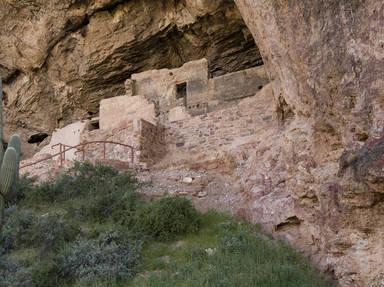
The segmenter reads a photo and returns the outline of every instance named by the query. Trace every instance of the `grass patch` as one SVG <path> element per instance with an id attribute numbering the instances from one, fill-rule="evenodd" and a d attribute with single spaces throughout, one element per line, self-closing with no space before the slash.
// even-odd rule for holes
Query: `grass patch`
<path id="1" fill-rule="evenodd" d="M 206 286 L 212 287 L 239 286 L 329 286 L 308 263 L 305 259 L 283 243 L 262 236 L 257 226 L 236 221 L 232 217 L 212 211 L 202 214 L 197 211 L 187 199 L 167 197 L 154 202 L 136 192 L 141 185 L 132 174 L 121 173 L 109 167 L 87 163 L 77 164 L 72 169 L 55 179 L 36 186 L 26 177 L 19 184 L 20 188 L 14 196 L 9 197 L 4 229 L 0 239 L 0 287 L 39 287 L 60 286 L 64 287 L 107 286 L 113 287 Z"/>
<path id="2" fill-rule="evenodd" d="M 198 234 L 188 235 L 181 241 L 166 244 L 154 242 L 149 244 L 144 252 L 146 259 L 146 272 L 139 276 L 127 286 L 147 287 L 180 286 L 197 287 L 256 286 L 281 287 L 297 286 L 320 287 L 331 286 L 331 283 L 325 281 L 313 268 L 306 259 L 282 242 L 270 239 L 261 234 L 258 226 L 236 221 L 228 216 L 211 211 L 201 216 L 201 228 Z M 167 257 L 167 264 L 163 261 Z"/>

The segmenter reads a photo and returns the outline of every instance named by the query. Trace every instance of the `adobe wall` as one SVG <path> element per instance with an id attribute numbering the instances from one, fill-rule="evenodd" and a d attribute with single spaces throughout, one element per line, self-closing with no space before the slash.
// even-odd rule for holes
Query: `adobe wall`
<path id="1" fill-rule="evenodd" d="M 144 120 L 140 120 L 139 123 L 139 129 L 140 131 L 138 139 L 139 141 L 139 161 L 150 166 L 156 163 L 165 156 L 166 150 L 165 140 L 164 133 L 164 128 L 159 125 L 154 125 L 151 123 Z"/>
<path id="2" fill-rule="evenodd" d="M 46 146 L 39 152 L 36 154 L 37 156 L 46 154 L 53 155 L 59 152 L 59 147 L 53 147 L 57 144 L 61 143 L 70 146 L 75 146 L 80 144 L 80 139 L 83 132 L 88 122 L 76 122 L 65 127 L 57 130 L 53 132 L 50 143 Z M 72 160 L 76 157 L 75 150 L 71 150 L 66 153 L 66 159 Z"/>
<path id="3" fill-rule="evenodd" d="M 155 116 L 155 107 L 153 103 L 148 102 L 148 100 L 143 96 L 138 95 L 133 97 L 126 96 L 122 96 L 105 99 L 100 102 L 100 122 L 99 122 L 101 130 L 109 130 L 124 126 L 136 119 L 140 119 L 141 118 L 153 123 L 157 122 L 156 121 Z"/>
<path id="4" fill-rule="evenodd" d="M 166 115 L 162 119 L 166 118 L 169 111 L 178 106 L 185 106 L 187 111 L 192 115 L 197 115 L 208 112 L 221 103 L 246 97 L 252 96 L 270 81 L 263 66 L 249 69 L 213 78 L 209 78 L 208 67 L 208 63 L 206 59 L 201 60 L 188 62 L 179 68 L 170 70 L 167 69 L 147 71 L 142 73 L 132 75 L 131 79 L 126 81 L 126 93 L 129 95 L 144 95 L 151 102 L 155 103 L 157 110 L 160 115 Z M 180 97 L 177 86 L 183 83 L 186 83 L 186 97 Z"/>
<path id="5" fill-rule="evenodd" d="M 136 149 L 135 150 L 134 159 L 137 161 L 139 155 L 137 152 L 139 149 L 138 137 L 139 133 L 137 126 L 133 120 L 129 122 L 125 122 L 124 126 L 118 128 L 107 130 L 95 130 L 84 132 L 82 135 L 81 142 L 84 143 L 94 141 L 109 141 L 116 142 L 132 146 Z M 131 162 L 132 154 L 129 148 L 123 146 L 112 144 L 106 144 L 106 158 L 110 160 L 115 160 L 127 162 Z M 92 161 L 99 160 L 103 159 L 103 144 L 94 144 L 90 145 L 87 145 L 85 149 L 84 159 Z M 83 154 L 80 152 L 77 159 L 82 160 Z"/>
<path id="6" fill-rule="evenodd" d="M 227 74 L 219 77 L 213 78 L 209 80 L 209 97 L 220 102 L 233 100 L 247 97 L 252 96 L 260 90 L 267 84 L 269 83 L 269 79 L 264 67 L 262 66 Z"/>
<path id="7" fill-rule="evenodd" d="M 163 128 L 161 126 L 155 125 L 143 119 L 135 119 L 125 123 L 124 126 L 110 130 L 96 130 L 84 132 L 81 139 L 83 143 L 94 141 L 110 141 L 125 144 L 134 147 L 134 163 L 137 165 L 151 165 L 164 156 L 166 150 L 165 148 Z M 132 153 L 130 148 L 115 144 L 106 144 L 106 159 L 111 160 L 127 162 L 131 162 L 132 157 Z M 87 145 L 83 159 L 93 161 L 103 159 L 104 148 L 103 143 L 98 144 Z M 83 154 L 79 152 L 78 159 L 81 161 Z"/>
<path id="8" fill-rule="evenodd" d="M 152 70 L 137 74 L 133 74 L 130 78 L 134 81 L 133 88 L 135 95 L 143 95 L 148 99 L 156 104 L 160 111 L 167 111 L 173 107 L 181 105 L 191 106 L 201 102 L 207 102 L 208 86 L 208 63 L 206 59 L 201 59 L 201 60 L 189 62 L 179 68 L 170 70 L 168 69 L 156 70 Z M 176 85 L 181 83 L 187 83 L 187 99 L 185 104 L 183 99 L 176 99 Z"/>

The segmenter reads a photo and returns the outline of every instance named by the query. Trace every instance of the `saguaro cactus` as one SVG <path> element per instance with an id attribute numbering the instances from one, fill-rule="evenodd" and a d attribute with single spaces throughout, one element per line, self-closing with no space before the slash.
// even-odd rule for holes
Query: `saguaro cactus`
<path id="1" fill-rule="evenodd" d="M 3 138 L 3 126 L 4 122 L 3 113 L 3 102 L 2 81 L 0 77 L 0 166 L 1 164 L 0 171 L 0 235 L 2 230 L 4 218 L 5 200 L 5 196 L 10 190 L 15 183 L 18 177 L 19 173 L 19 168 L 20 154 L 21 146 L 20 137 L 16 135 L 13 135 L 10 140 L 9 145 L 4 153 Z"/>

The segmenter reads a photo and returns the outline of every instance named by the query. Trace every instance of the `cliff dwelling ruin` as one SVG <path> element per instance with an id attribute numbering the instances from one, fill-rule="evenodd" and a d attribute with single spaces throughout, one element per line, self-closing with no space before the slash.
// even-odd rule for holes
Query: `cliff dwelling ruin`
<path id="1" fill-rule="evenodd" d="M 267 97 L 266 101 L 273 97 L 269 85 L 269 80 L 263 66 L 248 69 L 211 78 L 209 76 L 209 65 L 206 59 L 188 62 L 179 68 L 173 69 L 152 70 L 133 75 L 125 83 L 126 95 L 105 99 L 100 102 L 100 108 L 99 117 L 74 123 L 56 131 L 52 137 L 50 144 L 43 148 L 37 155 L 59 153 L 59 142 L 69 147 L 78 145 L 83 142 L 92 141 L 113 140 L 134 146 L 137 151 L 135 155 L 135 164 L 154 165 L 166 157 L 173 158 L 175 153 L 196 154 L 202 155 L 215 151 L 215 157 L 218 151 L 224 152 L 228 149 L 256 140 L 254 128 L 249 125 L 254 122 L 254 118 L 268 113 L 268 108 L 255 107 L 256 95 L 266 86 L 265 92 L 261 94 Z M 111 159 L 121 160 L 125 158 L 128 163 L 132 155 L 126 154 L 126 150 L 118 146 L 116 151 L 107 151 Z M 96 160 L 100 157 L 101 149 L 96 149 L 88 154 L 83 154 L 83 159 Z M 73 160 L 77 158 L 73 150 L 65 158 Z M 265 116 L 265 121 L 270 122 L 272 118 L 272 114 Z M 231 128 L 223 128 L 221 122 L 231 125 Z M 245 107 L 246 102 L 249 106 Z M 196 121 L 200 122 L 197 126 Z"/>
<path id="2" fill-rule="evenodd" d="M 309 258 L 317 267 L 344 287 L 384 287 L 384 98 L 383 1 L 375 0 L 282 1 L 244 0 L 163 1 L 144 0 L 130 1 L 39 1 L 38 6 L 27 4 L 37 1 L 0 1 L 0 10 L 5 12 L 0 19 L 4 32 L 0 36 L 0 73 L 3 78 L 6 97 L 7 134 L 16 130 L 21 134 L 25 155 L 34 156 L 22 162 L 23 172 L 46 178 L 57 175 L 62 167 L 70 166 L 74 160 L 103 160 L 122 169 L 134 168 L 142 177 L 156 184 L 155 198 L 168 194 L 189 197 L 202 209 L 214 208 L 227 211 L 250 222 L 260 224 L 265 232 L 284 240 Z"/>

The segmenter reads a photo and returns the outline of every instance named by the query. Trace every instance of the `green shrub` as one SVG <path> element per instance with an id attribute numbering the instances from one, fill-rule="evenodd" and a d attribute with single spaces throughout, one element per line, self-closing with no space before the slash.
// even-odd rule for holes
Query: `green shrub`
<path id="1" fill-rule="evenodd" d="M 24 175 L 18 179 L 15 183 L 15 187 L 8 193 L 6 194 L 5 198 L 6 206 L 12 206 L 17 204 L 22 200 L 25 198 L 26 194 L 32 192 L 34 188 L 33 181 L 31 178 L 26 175 Z"/>
<path id="2" fill-rule="evenodd" d="M 79 240 L 70 245 L 59 254 L 57 260 L 57 266 L 61 278 L 72 281 L 88 282 L 89 283 L 97 280 L 113 282 L 133 277 L 137 273 L 141 258 L 141 243 L 130 244 L 121 239 L 120 235 L 113 233 L 108 234 L 103 234 L 97 239 L 85 239 Z"/>
<path id="3" fill-rule="evenodd" d="M 33 211 L 27 210 L 18 210 L 14 207 L 6 209 L 6 219 L 0 241 L 3 252 L 6 252 L 12 249 L 18 249 L 23 248 L 31 244 L 32 240 L 32 233 L 31 231 L 33 226 L 36 221 L 37 216 Z"/>
<path id="4" fill-rule="evenodd" d="M 27 201 L 39 204 L 47 202 L 52 203 L 56 202 L 59 198 L 63 192 L 63 189 L 60 189 L 58 185 L 58 181 L 60 181 L 65 180 L 62 178 L 67 178 L 67 176 L 65 175 L 60 175 L 60 179 L 51 179 L 42 183 L 38 185 L 28 193 L 25 195 Z"/>
<path id="5" fill-rule="evenodd" d="M 111 219 L 115 222 L 129 227 L 134 224 L 135 212 L 144 204 L 143 197 L 139 193 L 128 191 L 114 191 L 116 192 L 98 194 L 88 200 L 83 202 L 79 207 L 79 210 L 74 213 L 81 214 L 82 217 L 97 222 L 104 222 Z"/>
<path id="6" fill-rule="evenodd" d="M 47 202 L 52 203 L 57 202 L 61 202 L 74 199 L 85 198 L 90 199 L 102 194 L 110 194 L 116 192 L 133 192 L 138 188 L 139 184 L 133 174 L 125 173 L 120 173 L 116 170 L 110 167 L 99 164 L 94 165 L 88 162 L 82 163 L 76 162 L 74 166 L 66 172 L 60 175 L 56 179 L 52 179 L 39 185 L 31 192 L 27 194 L 27 200 L 30 202 L 39 204 L 43 202 Z"/>
<path id="7" fill-rule="evenodd" d="M 228 234 L 224 236 L 220 239 L 219 246 L 219 250 L 224 253 L 243 252 L 247 252 L 247 251 L 250 246 L 250 241 L 249 234 L 245 232 L 241 232 L 237 234 Z"/>
<path id="8" fill-rule="evenodd" d="M 33 266 L 31 270 L 32 276 L 32 286 L 41 287 L 47 287 L 58 286 L 59 280 L 58 272 L 55 263 L 49 260 L 45 261 L 39 262 Z"/>
<path id="9" fill-rule="evenodd" d="M 15 208 L 9 208 L 7 211 L 7 219 L 0 242 L 3 252 L 7 252 L 13 249 L 19 249 L 33 247 L 40 247 L 44 251 L 48 251 L 66 242 L 73 241 L 79 232 L 78 228 L 75 227 L 64 220 L 63 216 L 55 214 L 48 214 L 41 216 L 39 216 L 31 210 L 18 210 Z"/>
<path id="10" fill-rule="evenodd" d="M 31 231 L 32 237 L 32 241 L 38 246 L 42 247 L 43 250 L 46 251 L 59 246 L 66 242 L 74 241 L 79 231 L 79 229 L 73 225 L 67 222 L 62 215 L 56 214 L 45 214 L 47 215 L 40 216 Z"/>
<path id="11" fill-rule="evenodd" d="M 33 286 L 32 279 L 32 275 L 31 270 L 21 265 L 16 263 L 9 259 L 3 256 L 0 256 L 0 287 L 29 287 Z"/>
<path id="12" fill-rule="evenodd" d="M 164 241 L 175 239 L 177 236 L 198 231 L 200 223 L 199 213 L 198 213 L 189 200 L 182 198 L 163 198 L 162 200 L 156 201 L 138 212 L 137 219 L 137 228 L 146 234 L 156 239 Z"/>

